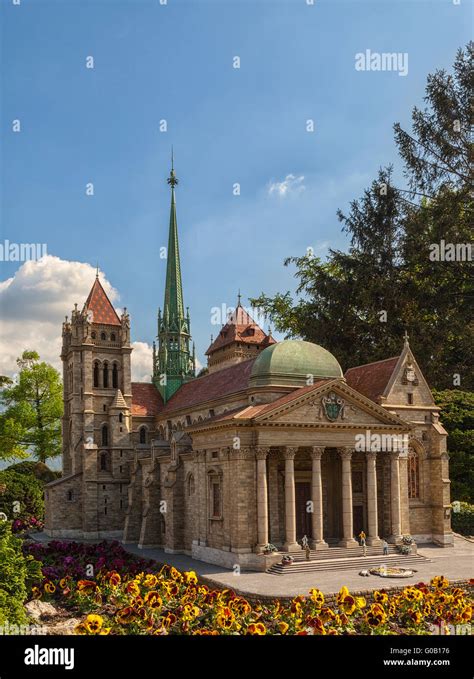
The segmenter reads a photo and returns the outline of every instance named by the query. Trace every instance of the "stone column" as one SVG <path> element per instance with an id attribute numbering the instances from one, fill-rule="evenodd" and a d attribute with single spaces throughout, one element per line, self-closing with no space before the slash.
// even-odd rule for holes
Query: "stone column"
<path id="1" fill-rule="evenodd" d="M 268 494 L 267 471 L 266 461 L 269 451 L 269 447 L 256 447 L 257 471 L 257 552 L 262 553 L 264 546 L 269 543 L 268 530 Z"/>
<path id="2" fill-rule="evenodd" d="M 297 447 L 284 447 L 285 471 L 285 543 L 283 546 L 283 551 L 299 551 L 301 548 L 296 541 L 296 518 L 295 495 L 294 460 L 297 451 Z"/>
<path id="3" fill-rule="evenodd" d="M 312 538 L 311 545 L 312 549 L 323 549 L 329 547 L 323 538 L 323 500 L 322 487 L 321 464 L 321 458 L 324 451 L 323 447 L 313 447 L 311 451 L 312 467 L 311 499 L 313 504 L 312 523 Z"/>
<path id="4" fill-rule="evenodd" d="M 372 451 L 367 451 L 366 454 L 367 476 L 367 506 L 368 526 L 367 545 L 377 545 L 381 543 L 378 533 L 378 524 L 377 489 L 376 462 L 376 452 Z"/>
<path id="5" fill-rule="evenodd" d="M 391 534 L 390 539 L 394 542 L 400 542 L 401 538 L 401 513 L 400 490 L 400 470 L 399 461 L 400 451 L 393 451 L 390 453 L 391 463 L 391 472 L 390 476 L 391 482 Z"/>
<path id="6" fill-rule="evenodd" d="M 356 547 L 358 543 L 354 540 L 353 533 L 353 514 L 352 491 L 352 477 L 351 460 L 353 451 L 349 448 L 340 448 L 339 452 L 342 462 L 342 507 L 343 529 L 343 536 L 339 543 L 340 546 L 347 547 Z"/>

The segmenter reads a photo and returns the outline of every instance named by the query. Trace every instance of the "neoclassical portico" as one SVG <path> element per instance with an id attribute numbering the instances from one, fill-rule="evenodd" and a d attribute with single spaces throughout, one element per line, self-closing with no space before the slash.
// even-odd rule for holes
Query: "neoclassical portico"
<path id="1" fill-rule="evenodd" d="M 117 314 L 97 277 L 81 312 L 76 306 L 61 330 L 64 384 L 63 477 L 46 486 L 46 530 L 51 537 L 119 537 L 142 547 L 154 545 L 228 568 L 265 569 L 274 556 L 261 557 L 268 542 L 289 553 L 301 549 L 298 543 L 305 534 L 316 551 L 335 546 L 353 548 L 362 529 L 370 546 L 378 543 L 381 537 L 398 542 L 402 534 L 410 533 L 419 541 L 451 546 L 449 471 L 445 431 L 439 421 L 439 410 L 406 339 L 400 355 L 343 371 L 336 357 L 321 345 L 294 339 L 278 342 L 253 320 L 240 301 L 207 350 L 208 371 L 194 379 L 195 354 L 190 341 L 190 315 L 184 311 L 174 195 L 177 180 L 173 168 L 168 181 L 172 190 L 169 237 L 174 249 L 168 253 L 164 310 L 158 314 L 157 345 L 150 368 L 153 382 L 132 382 L 129 314 Z M 372 447 L 372 437 L 410 437 L 411 452 L 392 453 L 389 446 Z M 369 442 L 365 447 L 358 444 L 361 437 Z"/>
<path id="2" fill-rule="evenodd" d="M 325 494 L 323 490 L 323 475 L 322 464 L 330 449 L 321 446 L 302 447 L 286 446 L 275 448 L 263 446 L 255 448 L 257 467 L 257 526 L 258 540 L 256 551 L 260 553 L 271 538 L 269 528 L 270 524 L 269 507 L 273 503 L 269 503 L 269 494 L 278 492 L 278 488 L 268 483 L 268 459 L 281 460 L 283 477 L 284 537 L 280 550 L 291 552 L 301 550 L 298 540 L 303 536 L 297 534 L 297 511 L 296 490 L 295 461 L 301 451 L 311 466 L 305 471 L 310 479 L 310 498 L 306 503 L 305 511 L 310 514 L 310 547 L 315 550 L 328 548 L 328 542 L 324 534 Z M 381 466 L 389 464 L 390 495 L 388 501 L 390 520 L 390 541 L 399 541 L 401 534 L 400 452 L 368 451 L 358 455 L 358 466 L 363 465 L 365 479 L 363 481 L 363 525 L 358 527 L 366 532 L 368 545 L 380 545 L 379 526 L 379 515 L 385 508 L 379 507 L 379 497 L 377 477 L 377 458 Z M 330 543 L 347 548 L 356 547 L 359 543 L 355 540 L 353 477 L 353 458 L 356 452 L 353 447 L 345 446 L 337 449 L 337 464 L 340 468 L 340 494 L 332 498 L 326 496 L 326 506 L 332 502 L 338 505 L 331 508 L 336 518 L 336 524 L 340 525 L 340 532 L 336 544 L 333 538 Z"/>

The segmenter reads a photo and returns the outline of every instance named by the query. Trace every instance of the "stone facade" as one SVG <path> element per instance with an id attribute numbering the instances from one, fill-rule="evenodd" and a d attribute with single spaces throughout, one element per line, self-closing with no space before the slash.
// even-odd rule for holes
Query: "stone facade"
<path id="1" fill-rule="evenodd" d="M 174 243 L 173 256 L 168 259 L 164 310 L 158 321 L 158 352 L 153 355 L 153 383 L 131 383 L 130 321 L 126 309 L 119 319 L 98 278 L 81 312 L 77 307 L 63 325 L 62 359 L 64 368 L 63 477 L 46 487 L 46 531 L 50 536 L 117 537 L 141 547 L 158 546 L 170 553 L 182 552 L 221 566 L 264 569 L 277 557 L 266 556 L 268 542 L 284 553 L 300 550 L 299 540 L 306 534 L 313 549 L 320 550 L 336 545 L 352 550 L 362 529 L 371 545 L 379 544 L 382 537 L 397 544 L 405 534 L 412 534 L 417 541 L 451 545 L 449 475 L 446 437 L 431 393 L 406 339 L 400 356 L 350 369 L 344 375 L 335 357 L 318 345 L 293 340 L 278 343 L 255 323 L 239 303 L 208 350 L 209 373 L 194 379 L 194 350 L 190 350 L 190 319 L 183 303 L 174 192 L 177 180 L 173 170 L 169 180 L 172 190 L 169 243 Z"/>
<path id="2" fill-rule="evenodd" d="M 113 347 L 98 339 L 102 324 L 95 331 L 95 343 L 90 336 L 96 326 L 78 313 L 64 327 L 63 359 L 65 368 L 64 477 L 47 486 L 47 531 L 54 536 L 118 537 L 142 547 L 160 546 L 170 553 L 182 552 L 225 567 L 262 568 L 270 562 L 262 553 L 270 541 L 281 551 L 299 550 L 298 540 L 306 533 L 314 550 L 338 545 L 351 549 L 360 530 L 366 531 L 368 544 L 379 544 L 382 537 L 397 543 L 403 534 L 412 534 L 417 541 L 452 544 L 449 516 L 449 475 L 445 432 L 438 420 L 438 411 L 407 342 L 379 399 L 370 398 L 351 386 L 351 376 L 322 379 L 307 387 L 249 386 L 255 359 L 215 371 L 184 385 L 166 405 L 152 384 L 145 386 L 153 406 L 134 403 L 130 374 L 129 330 L 127 317 L 121 318 Z M 94 386 L 94 362 L 118 362 L 118 386 Z M 418 384 L 403 384 L 407 363 L 414 366 Z M 329 418 L 323 403 L 338 401 L 341 409 Z M 103 426 L 109 427 L 109 441 L 103 441 Z"/>

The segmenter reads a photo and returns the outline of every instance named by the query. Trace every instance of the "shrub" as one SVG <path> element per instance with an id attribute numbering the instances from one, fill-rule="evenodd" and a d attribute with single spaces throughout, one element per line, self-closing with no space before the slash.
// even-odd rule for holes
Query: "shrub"
<path id="1" fill-rule="evenodd" d="M 33 476 L 44 484 L 54 481 L 61 476 L 60 472 L 50 469 L 45 463 L 37 461 L 27 460 L 8 466 L 5 471 L 11 471 L 22 474 Z"/>
<path id="2" fill-rule="evenodd" d="M 12 534 L 10 522 L 2 521 L 0 525 L 0 625 L 3 625 L 7 620 L 10 625 L 17 624 L 23 624 L 27 622 L 27 617 L 23 605 L 34 582 L 41 581 L 41 563 L 30 556 L 24 556 L 22 550 L 22 540 Z"/>
<path id="3" fill-rule="evenodd" d="M 459 502 L 459 511 L 452 511 L 451 518 L 451 524 L 454 531 L 463 535 L 474 535 L 474 505 L 464 502 Z M 456 507 L 457 503 L 452 503 Z"/>
<path id="4" fill-rule="evenodd" d="M 20 473 L 10 470 L 5 470 L 0 472 L 0 512 L 4 512 L 9 519 L 27 519 L 32 516 L 41 519 L 44 517 L 44 508 L 43 487 L 42 483 L 33 476 L 24 473 Z M 15 511 L 15 503 L 18 502 L 18 511 Z"/>

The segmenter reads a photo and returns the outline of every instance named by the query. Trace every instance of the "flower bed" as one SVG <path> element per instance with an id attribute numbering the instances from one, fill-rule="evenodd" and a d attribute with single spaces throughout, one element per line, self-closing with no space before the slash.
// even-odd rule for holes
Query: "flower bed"
<path id="1" fill-rule="evenodd" d="M 33 516 L 25 518 L 21 518 L 15 519 L 12 523 L 12 533 L 19 533 L 35 531 L 41 531 L 44 527 L 44 523 L 39 519 Z"/>
<path id="2" fill-rule="evenodd" d="M 109 542 L 105 541 L 97 544 L 87 544 L 72 542 L 52 541 L 47 544 L 35 542 L 24 543 L 23 551 L 43 563 L 42 569 L 44 577 L 51 580 L 59 580 L 65 577 L 70 577 L 76 580 L 88 577 L 93 577 L 102 570 L 114 570 L 121 574 L 131 577 L 142 571 L 149 572 L 156 569 L 156 563 L 151 560 L 141 559 L 125 551 L 118 541 Z"/>
<path id="3" fill-rule="evenodd" d="M 443 576 L 435 577 L 429 585 L 421 583 L 391 594 L 383 590 L 375 592 L 373 603 L 368 603 L 364 597 L 351 595 L 346 587 L 342 587 L 334 604 L 328 605 L 322 592 L 313 588 L 307 597 L 297 596 L 287 606 L 276 600 L 269 603 L 258 602 L 251 604 L 244 598 L 229 590 L 218 591 L 201 584 L 194 572 L 180 572 L 172 566 L 157 567 L 154 562 L 140 560 L 125 552 L 118 543 L 93 545 L 53 542 L 48 545 L 28 545 L 28 552 L 45 561 L 43 568 L 44 579 L 33 588 L 33 597 L 57 602 L 84 618 L 75 630 L 77 634 L 125 634 L 156 635 L 179 634 L 205 635 L 238 634 L 250 635 L 367 634 L 430 634 L 430 624 L 467 624 L 472 618 L 472 603 L 467 592 L 460 588 L 452 587 Z M 82 572 L 95 559 L 95 576 L 84 578 Z"/>

